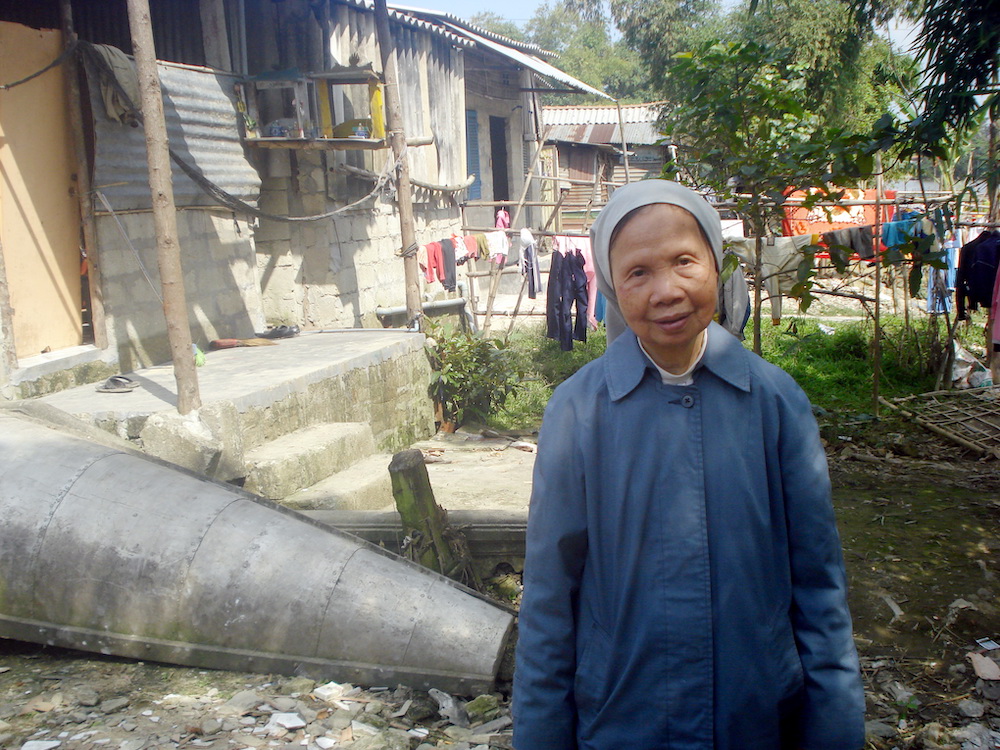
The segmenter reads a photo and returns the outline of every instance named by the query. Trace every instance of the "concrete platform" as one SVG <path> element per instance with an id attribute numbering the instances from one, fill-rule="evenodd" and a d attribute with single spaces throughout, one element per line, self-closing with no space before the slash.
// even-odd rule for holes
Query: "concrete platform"
<path id="1" fill-rule="evenodd" d="M 197 369 L 202 404 L 224 401 L 245 405 L 264 405 L 279 399 L 295 389 L 306 387 L 332 375 L 345 374 L 348 370 L 383 362 L 398 353 L 423 348 L 423 335 L 393 329 L 346 329 L 327 331 L 305 331 L 292 338 L 275 340 L 274 346 L 243 347 L 206 352 L 206 365 Z M 97 384 L 85 385 L 45 396 L 39 400 L 72 414 L 98 421 L 107 416 L 121 422 L 136 416 L 176 410 L 177 390 L 172 364 L 168 363 L 124 374 L 141 384 L 130 393 L 101 393 L 96 391 Z"/>
<path id="2" fill-rule="evenodd" d="M 45 396 L 37 400 L 141 446 L 144 452 L 213 478 L 240 483 L 253 471 L 254 456 L 264 454 L 272 464 L 276 457 L 265 447 L 290 442 L 285 437 L 309 428 L 347 423 L 366 425 L 372 434 L 367 443 L 372 451 L 393 452 L 434 434 L 433 409 L 427 390 L 431 373 L 422 335 L 393 329 L 354 329 L 330 331 L 304 332 L 293 338 L 275 340 L 274 345 L 243 347 L 207 352 L 205 365 L 197 369 L 202 408 L 184 418 L 176 413 L 177 389 L 172 365 L 157 366 L 126 374 L 140 385 L 126 393 L 102 393 L 94 383 Z M 299 463 L 303 476 L 291 478 L 297 489 L 317 481 L 316 471 L 290 448 L 289 468 L 272 469 L 286 475 Z"/>

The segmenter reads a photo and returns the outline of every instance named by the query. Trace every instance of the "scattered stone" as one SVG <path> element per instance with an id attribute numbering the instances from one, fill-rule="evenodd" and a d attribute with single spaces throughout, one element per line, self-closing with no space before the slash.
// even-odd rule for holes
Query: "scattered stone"
<path id="1" fill-rule="evenodd" d="M 277 712 L 291 712 L 295 710 L 298 704 L 296 700 L 288 697 L 276 696 L 267 701 Z"/>
<path id="2" fill-rule="evenodd" d="M 964 716 L 972 718 L 978 718 L 982 717 L 985 711 L 985 707 L 983 703 L 969 699 L 964 699 L 957 704 L 957 707 L 960 713 Z"/>
<path id="3" fill-rule="evenodd" d="M 316 686 L 316 681 L 305 677 L 296 677 L 288 680 L 280 687 L 279 692 L 285 695 L 302 695 L 310 693 Z"/>
<path id="4" fill-rule="evenodd" d="M 498 699 L 493 695 L 484 694 L 477 697 L 465 705 L 464 707 L 471 725 L 480 724 L 494 719 L 500 714 L 500 708 Z"/>
<path id="5" fill-rule="evenodd" d="M 107 714 L 111 714 L 127 706 L 130 702 L 125 698 L 118 697 L 120 698 L 113 698 L 102 702 L 100 705 L 98 710 L 102 713 Z"/>
<path id="6" fill-rule="evenodd" d="M 896 728 L 880 721 L 865 721 L 865 736 L 886 739 L 895 737 L 899 734 Z"/>
<path id="7" fill-rule="evenodd" d="M 99 702 L 99 697 L 96 691 L 88 687 L 82 687 L 75 690 L 74 695 L 74 699 L 80 706 L 87 707 L 91 707 L 96 706 Z"/>
<path id="8" fill-rule="evenodd" d="M 222 722 L 214 718 L 206 718 L 200 724 L 200 728 L 202 735 L 209 736 L 216 734 L 222 729 Z"/>
<path id="9" fill-rule="evenodd" d="M 438 704 L 438 712 L 453 724 L 460 727 L 467 728 L 470 726 L 469 718 L 463 707 L 458 703 L 454 697 L 437 689 L 432 688 L 427 692 Z"/>
<path id="10" fill-rule="evenodd" d="M 499 717 L 493 720 L 475 727 L 474 728 L 477 734 L 491 734 L 502 730 L 512 725 L 512 717 L 508 714 Z"/>
<path id="11" fill-rule="evenodd" d="M 328 702 L 338 699 L 344 695 L 345 689 L 351 687 L 334 682 L 330 682 L 323 685 L 316 687 L 312 690 L 313 695 L 320 700 Z"/>
<path id="12" fill-rule="evenodd" d="M 390 729 L 371 736 L 362 738 L 356 741 L 350 746 L 352 750 L 410 750 L 410 744 L 409 737 L 401 730 Z"/>
<path id="13" fill-rule="evenodd" d="M 270 729 L 276 727 L 278 727 L 289 730 L 304 728 L 307 724 L 297 713 L 277 712 L 272 714 L 266 728 Z"/>
<path id="14" fill-rule="evenodd" d="M 260 694 L 254 691 L 248 690 L 243 690 L 233 695 L 228 701 L 218 708 L 218 713 L 232 716 L 237 715 L 243 715 L 250 712 L 259 705 L 264 702 Z"/>
<path id="15" fill-rule="evenodd" d="M 22 745 L 20 750 L 53 750 L 63 744 L 59 741 L 33 740 L 29 740 Z"/>
<path id="16" fill-rule="evenodd" d="M 424 694 L 418 694 L 413 697 L 411 704 L 406 713 L 406 717 L 410 720 L 416 722 L 422 721 L 436 714 L 438 709 L 437 703 Z"/>

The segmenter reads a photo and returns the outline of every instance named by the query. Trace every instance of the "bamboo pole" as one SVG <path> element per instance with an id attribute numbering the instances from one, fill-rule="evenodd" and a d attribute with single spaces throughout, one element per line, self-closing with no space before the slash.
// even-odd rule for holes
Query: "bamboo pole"
<path id="1" fill-rule="evenodd" d="M 79 82 L 79 69 L 76 56 L 67 59 L 65 74 L 70 127 L 76 164 L 76 187 L 78 194 L 83 249 L 87 259 L 87 276 L 90 293 L 91 323 L 95 346 L 101 349 L 107 348 L 107 336 L 103 300 L 103 285 L 101 279 L 101 269 L 94 216 L 93 195 L 91 191 L 90 169 L 87 153 L 82 116 L 82 99 Z M 65 46 L 74 42 L 76 37 L 73 26 L 71 0 L 60 0 L 61 22 Z"/>
<path id="2" fill-rule="evenodd" d="M 404 267 L 405 300 L 408 323 L 419 330 L 421 326 L 422 308 L 420 297 L 419 280 L 411 185 L 401 104 L 398 86 L 397 58 L 390 30 L 386 0 L 375 0 L 374 4 L 376 35 L 381 58 L 385 87 L 386 124 L 393 155 L 397 163 L 397 203 L 399 216 Z"/>
<path id="3" fill-rule="evenodd" d="M 148 0 L 126 0 L 134 56 L 138 73 L 157 251 L 165 318 L 178 393 L 177 411 L 183 415 L 199 408 L 201 403 L 192 345 L 183 275 L 180 259 L 168 140 L 163 112 L 162 97 L 156 62 Z"/>
<path id="4" fill-rule="evenodd" d="M 518 296 L 505 337 L 505 341 L 509 340 L 514 328 L 528 283 L 528 275 L 524 274 Z M 568 191 L 560 191 L 560 197 L 549 216 L 544 226 L 542 231 L 547 231 L 558 213 L 562 203 L 568 194 Z M 536 250 L 536 264 L 538 261 L 538 256 Z"/>
<path id="5" fill-rule="evenodd" d="M 626 184 L 630 183 L 630 168 L 627 145 L 624 129 L 624 124 L 621 104 L 617 99 L 615 102 L 617 110 L 621 141 L 622 152 L 624 167 Z"/>
<path id="6" fill-rule="evenodd" d="M 544 150 L 539 146 L 535 153 L 531 164 L 525 176 L 524 185 L 515 212 L 511 221 L 512 230 L 519 221 L 523 206 L 530 188 L 534 173 Z M 483 327 L 483 336 L 485 337 L 489 334 L 493 305 L 498 288 L 502 269 L 496 268 L 495 275 L 491 280 Z M 548 127 L 542 139 L 543 144 L 548 132 Z"/>
<path id="7" fill-rule="evenodd" d="M 875 272 L 873 366 L 872 404 L 874 416 L 879 417 L 881 371 L 882 369 L 881 320 L 882 256 L 878 251 Z M 876 159 L 876 188 L 875 211 L 875 236 L 873 240 L 877 249 L 880 245 L 881 229 L 881 204 L 884 188 L 883 184 L 881 154 L 877 154 Z"/>

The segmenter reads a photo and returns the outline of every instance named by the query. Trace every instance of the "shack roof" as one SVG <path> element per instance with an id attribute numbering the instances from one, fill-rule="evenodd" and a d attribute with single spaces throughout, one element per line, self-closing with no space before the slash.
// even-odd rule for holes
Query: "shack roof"
<path id="1" fill-rule="evenodd" d="M 623 139 L 619 119 L 617 106 L 600 105 L 570 106 L 546 106 L 543 111 L 544 124 L 551 127 L 546 140 L 601 145 L 620 145 Z M 657 129 L 656 122 L 662 102 L 645 103 L 621 106 L 621 119 L 624 126 L 624 139 L 626 143 L 641 145 L 652 145 L 660 143 L 664 137 Z"/>
<path id="2" fill-rule="evenodd" d="M 462 47 L 476 46 L 503 56 L 515 64 L 529 69 L 545 79 L 554 81 L 582 92 L 613 100 L 609 95 L 577 79 L 541 58 L 556 56 L 536 45 L 515 40 L 479 27 L 448 13 L 406 5 L 388 3 L 390 17 L 399 22 L 433 33 L 441 34 Z M 374 7 L 374 0 L 338 0 L 348 5 L 371 11 Z"/>

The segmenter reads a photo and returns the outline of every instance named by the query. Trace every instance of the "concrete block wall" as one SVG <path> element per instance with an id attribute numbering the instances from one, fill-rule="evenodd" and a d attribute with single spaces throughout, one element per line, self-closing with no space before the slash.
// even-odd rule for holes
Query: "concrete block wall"
<path id="1" fill-rule="evenodd" d="M 404 262 L 398 255 L 401 245 L 398 211 L 394 200 L 384 194 L 344 213 L 320 221 L 291 223 L 261 220 L 255 232 L 257 259 L 265 316 L 269 324 L 297 324 L 306 328 L 380 327 L 375 309 L 405 304 Z M 269 173 L 262 183 L 261 208 L 268 213 L 303 216 L 323 214 L 361 195 L 334 202 L 327 194 L 328 189 L 321 154 L 302 152 L 295 155 L 295 167 L 286 175 L 285 165 L 278 163 L 281 157 L 270 156 Z M 461 231 L 460 210 L 439 195 L 423 192 L 414 203 L 416 239 L 419 244 Z"/>
<path id="2" fill-rule="evenodd" d="M 263 326 L 264 316 L 253 247 L 253 234 L 246 220 L 218 210 L 189 209 L 178 211 L 177 218 L 179 247 L 193 341 L 203 348 L 213 339 L 250 337 Z M 98 215 L 96 222 L 104 301 L 110 347 L 117 350 L 120 371 L 126 372 L 171 360 L 162 305 L 154 227 L 151 212 L 138 212 L 117 216 L 122 228 L 111 215 Z"/>

